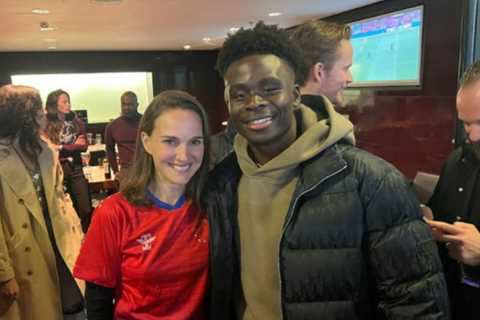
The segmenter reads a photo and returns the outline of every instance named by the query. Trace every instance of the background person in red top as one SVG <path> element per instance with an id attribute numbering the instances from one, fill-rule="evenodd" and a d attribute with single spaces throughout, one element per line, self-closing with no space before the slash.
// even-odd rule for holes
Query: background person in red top
<path id="1" fill-rule="evenodd" d="M 104 136 L 107 156 L 110 165 L 118 180 L 120 176 L 118 173 L 125 174 L 126 170 L 130 165 L 134 155 L 136 138 L 139 124 L 142 115 L 137 110 L 139 104 L 136 94 L 131 91 L 126 91 L 121 96 L 121 116 L 120 116 L 107 125 Z M 119 163 L 117 163 L 117 155 L 115 149 L 115 144 L 118 148 Z"/>
<path id="2" fill-rule="evenodd" d="M 206 319 L 204 298 L 207 288 L 209 264 L 209 224 L 200 204 L 200 197 L 208 169 L 208 123 L 205 111 L 196 99 L 182 91 L 165 91 L 156 97 L 148 107 L 140 123 L 134 160 L 126 176 L 121 183 L 120 192 L 108 198 L 97 208 L 74 270 L 76 277 L 87 281 L 86 297 L 88 320 L 103 319 Z"/>

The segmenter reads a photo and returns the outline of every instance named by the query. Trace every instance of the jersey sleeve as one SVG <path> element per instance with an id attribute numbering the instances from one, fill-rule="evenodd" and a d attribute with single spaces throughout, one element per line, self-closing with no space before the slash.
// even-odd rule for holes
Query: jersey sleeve
<path id="1" fill-rule="evenodd" d="M 121 206 L 115 205 L 115 201 L 107 201 L 115 199 L 106 199 L 94 212 L 92 222 L 86 236 L 74 268 L 74 277 L 103 286 L 113 288 L 117 286 L 117 282 L 120 274 L 121 260 L 121 252 L 122 248 L 121 243 L 122 217 Z"/>

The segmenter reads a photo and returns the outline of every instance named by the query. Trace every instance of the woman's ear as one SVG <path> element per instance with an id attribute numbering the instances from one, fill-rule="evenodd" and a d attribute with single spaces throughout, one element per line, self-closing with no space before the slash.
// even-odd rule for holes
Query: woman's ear
<path id="1" fill-rule="evenodd" d="M 150 150 L 149 141 L 150 143 L 150 138 L 148 134 L 145 132 L 143 131 L 139 134 L 141 134 L 141 141 L 143 146 L 145 150 L 148 154 L 151 154 Z"/>

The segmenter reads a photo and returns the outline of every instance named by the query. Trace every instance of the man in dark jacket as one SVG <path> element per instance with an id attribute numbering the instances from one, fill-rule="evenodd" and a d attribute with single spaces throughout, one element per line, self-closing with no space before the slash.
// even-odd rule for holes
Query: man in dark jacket
<path id="1" fill-rule="evenodd" d="M 235 253 L 238 263 L 234 267 L 212 264 L 212 292 L 221 292 L 224 303 L 232 296 L 240 319 L 448 319 L 448 300 L 445 283 L 434 241 L 426 224 L 422 221 L 417 200 L 403 177 L 394 167 L 382 160 L 354 147 L 353 130 L 351 123 L 335 111 L 327 98 L 322 100 L 327 118 L 320 121 L 311 109 L 301 104 L 295 78 L 301 58 L 297 47 L 291 43 L 285 31 L 259 22 L 253 29 L 241 30 L 227 38 L 218 56 L 217 67 L 225 82 L 230 118 L 238 133 L 234 142 L 234 152 L 215 168 L 209 181 L 208 213 L 223 224 L 226 244 L 234 243 L 234 253 L 214 252 L 225 255 L 228 262 Z M 231 292 L 231 283 L 238 283 L 238 292 Z"/>
<path id="2" fill-rule="evenodd" d="M 233 126 L 229 120 L 224 130 L 211 136 L 210 139 L 210 160 L 209 168 L 212 169 L 233 151 L 233 142 L 236 132 Z"/>
<path id="3" fill-rule="evenodd" d="M 476 305 L 480 300 L 480 160 L 480 61 L 476 61 L 466 72 L 457 95 L 457 106 L 458 118 L 463 121 L 467 139 L 462 146 L 453 151 L 446 162 L 433 195 L 428 204 L 434 214 L 435 221 L 428 221 L 434 232 L 435 237 L 440 243 L 440 252 L 446 276 L 451 302 L 453 319 L 466 320 L 480 319 L 480 308 Z"/>

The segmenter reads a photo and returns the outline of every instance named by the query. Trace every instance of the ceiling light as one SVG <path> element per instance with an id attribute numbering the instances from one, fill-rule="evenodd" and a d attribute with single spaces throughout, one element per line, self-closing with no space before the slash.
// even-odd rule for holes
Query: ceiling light
<path id="1" fill-rule="evenodd" d="M 268 16 L 273 17 L 281 16 L 283 14 L 280 12 L 272 12 L 268 14 Z"/>
<path id="2" fill-rule="evenodd" d="M 228 122 L 226 121 L 222 121 L 221 124 L 223 126 L 227 126 Z"/>
<path id="3" fill-rule="evenodd" d="M 182 47 L 186 50 L 190 50 L 191 49 L 191 45 L 185 45 Z"/>
<path id="4" fill-rule="evenodd" d="M 34 9 L 33 8 L 32 13 L 41 15 L 44 14 L 48 14 L 51 12 L 47 9 L 42 9 L 36 8 L 38 9 Z"/>
<path id="5" fill-rule="evenodd" d="M 48 22 L 44 21 L 41 21 L 40 24 L 40 31 L 51 31 L 55 30 L 55 28 L 51 27 Z"/>
<path id="6" fill-rule="evenodd" d="M 205 42 L 210 42 L 211 40 L 212 39 L 208 37 L 204 37 L 202 40 Z"/>
<path id="7" fill-rule="evenodd" d="M 236 27 L 233 27 L 228 30 L 232 33 L 238 32 L 237 31 L 241 28 Z"/>
<path id="8" fill-rule="evenodd" d="M 104 4 L 119 3 L 123 1 L 121 0 L 92 0 L 92 2 L 101 3 L 99 4 Z"/>
<path id="9" fill-rule="evenodd" d="M 51 50 L 55 50 L 58 48 L 55 46 L 50 46 L 46 49 Z"/>

